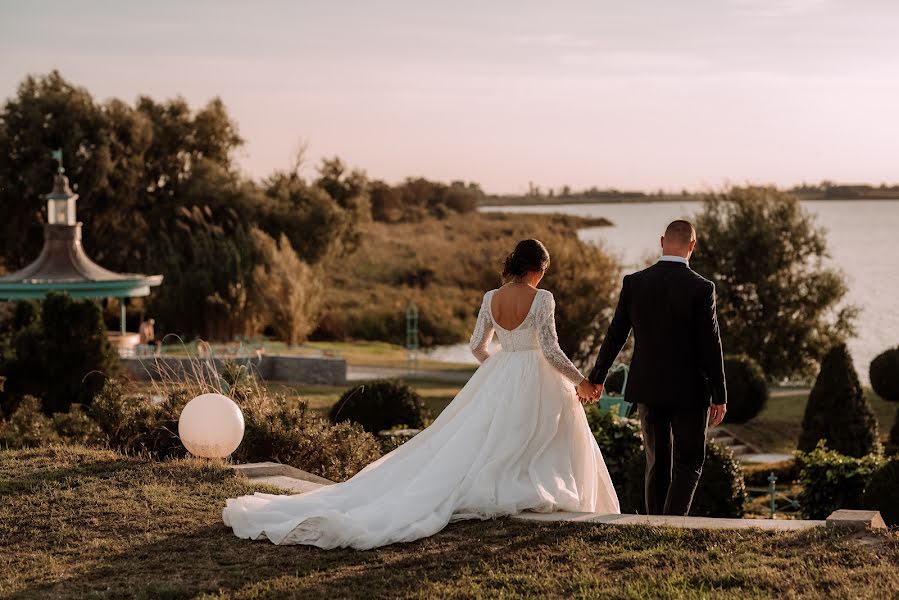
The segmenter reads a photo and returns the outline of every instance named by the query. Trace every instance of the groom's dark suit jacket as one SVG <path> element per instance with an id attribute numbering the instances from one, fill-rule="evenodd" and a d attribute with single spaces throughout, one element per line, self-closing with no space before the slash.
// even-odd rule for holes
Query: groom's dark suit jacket
<path id="1" fill-rule="evenodd" d="M 667 408 L 699 408 L 726 403 L 726 391 L 721 342 L 717 320 L 714 284 L 679 262 L 660 261 L 651 267 L 625 277 L 616 311 L 600 350 L 597 361 L 588 378 L 593 384 L 601 384 L 633 329 L 636 340 L 626 388 L 626 401 Z"/>

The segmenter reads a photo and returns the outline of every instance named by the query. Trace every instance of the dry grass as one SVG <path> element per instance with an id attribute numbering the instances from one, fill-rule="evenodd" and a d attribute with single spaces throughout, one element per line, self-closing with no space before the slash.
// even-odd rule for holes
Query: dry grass
<path id="1" fill-rule="evenodd" d="M 290 547 L 238 540 L 220 523 L 220 510 L 227 497 L 251 492 L 249 483 L 219 466 L 194 461 L 152 462 L 84 448 L 65 447 L 0 453 L 0 596 L 11 598 L 475 598 L 479 597 L 726 598 L 887 598 L 899 595 L 899 537 L 895 532 L 861 536 L 834 534 L 823 530 L 795 533 L 748 531 L 696 531 L 575 524 L 539 524 L 502 520 L 455 524 L 433 538 L 367 552 Z"/>
<path id="2" fill-rule="evenodd" d="M 416 223 L 385 224 L 376 222 L 366 225 L 359 250 L 329 272 L 325 304 L 326 310 L 318 331 L 331 339 L 358 339 L 379 340 L 402 344 L 406 334 L 405 311 L 413 300 L 420 309 L 421 343 L 426 346 L 467 341 L 484 291 L 499 285 L 502 262 L 518 240 L 529 237 L 548 238 L 553 236 L 572 237 L 578 228 L 608 224 L 604 219 L 587 219 L 573 216 L 488 213 L 471 213 L 440 220 L 432 219 Z"/>

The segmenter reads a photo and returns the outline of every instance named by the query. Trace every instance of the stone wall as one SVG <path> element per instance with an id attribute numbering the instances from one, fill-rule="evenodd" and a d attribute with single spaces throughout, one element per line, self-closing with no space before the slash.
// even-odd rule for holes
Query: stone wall
<path id="1" fill-rule="evenodd" d="M 346 384 L 346 363 L 344 359 L 337 358 L 267 355 L 260 358 L 229 359 L 229 362 L 245 365 L 265 381 L 330 385 L 338 386 Z M 121 363 L 126 373 L 133 379 L 139 381 L 147 381 L 160 378 L 160 372 L 179 378 L 190 377 L 197 371 L 212 371 L 214 361 L 215 369 L 220 371 L 223 361 L 219 359 L 203 361 L 184 357 L 161 357 L 157 358 L 122 358 Z"/>

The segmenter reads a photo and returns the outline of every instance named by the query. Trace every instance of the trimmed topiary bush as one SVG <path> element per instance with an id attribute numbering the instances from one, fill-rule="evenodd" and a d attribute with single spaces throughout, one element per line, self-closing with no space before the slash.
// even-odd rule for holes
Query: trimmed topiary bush
<path id="1" fill-rule="evenodd" d="M 707 444 L 706 458 L 690 512 L 690 516 L 699 516 L 725 518 L 743 518 L 747 496 L 743 474 L 740 465 L 729 448 L 711 441 Z"/>
<path id="2" fill-rule="evenodd" d="M 899 402 L 899 347 L 885 350 L 870 363 L 869 374 L 872 387 L 877 395 L 890 402 Z M 886 447 L 887 454 L 899 454 L 899 409 L 898 408 Z"/>
<path id="3" fill-rule="evenodd" d="M 622 513 L 645 514 L 644 483 L 646 462 L 640 427 L 636 420 L 624 419 L 601 410 L 595 405 L 585 407 L 587 419 L 592 432 L 601 450 L 618 497 Z"/>
<path id="4" fill-rule="evenodd" d="M 892 526 L 899 525 L 899 457 L 888 461 L 875 470 L 872 474 L 865 490 L 864 501 L 865 508 L 879 511 L 887 525 Z"/>
<path id="5" fill-rule="evenodd" d="M 8 379 L 5 394 L 0 403 L 8 414 L 12 413 L 19 400 L 27 394 L 41 398 L 45 414 L 67 412 L 72 404 L 89 405 L 103 386 L 106 379 L 119 371 L 118 357 L 109 342 L 101 310 L 97 303 L 88 299 L 74 299 L 64 293 L 52 292 L 38 305 L 28 302 L 18 303 L 9 336 L 10 342 L 3 358 L 3 373 Z"/>
<path id="6" fill-rule="evenodd" d="M 899 347 L 888 349 L 873 359 L 869 367 L 869 374 L 872 387 L 876 394 L 888 401 L 893 402 L 899 402 Z"/>
<path id="7" fill-rule="evenodd" d="M 425 426 L 428 414 L 420 396 L 409 386 L 395 380 L 375 380 L 360 385 L 345 392 L 329 413 L 330 420 L 334 423 L 349 421 L 357 423 L 366 431 L 376 434 L 381 431 L 400 426 L 419 429 Z"/>
<path id="8" fill-rule="evenodd" d="M 799 451 L 810 452 L 815 449 L 819 441 L 825 440 L 828 448 L 847 456 L 861 457 L 879 450 L 877 422 L 870 406 L 865 397 L 846 345 L 838 344 L 827 354 L 822 362 L 820 371 L 809 397 L 804 416 L 798 447 Z"/>
<path id="9" fill-rule="evenodd" d="M 769 395 L 768 385 L 763 371 L 756 361 L 745 355 L 725 356 L 724 364 L 728 395 L 727 411 L 724 423 L 744 423 L 754 418 L 765 408 Z"/>
<path id="10" fill-rule="evenodd" d="M 800 481 L 802 488 L 798 498 L 803 516 L 808 519 L 824 519 L 837 509 L 863 509 L 863 500 L 866 488 L 872 474 L 884 461 L 878 454 L 871 454 L 858 458 L 845 455 L 827 448 L 822 440 L 811 452 L 798 454 L 797 459 L 801 466 Z"/>

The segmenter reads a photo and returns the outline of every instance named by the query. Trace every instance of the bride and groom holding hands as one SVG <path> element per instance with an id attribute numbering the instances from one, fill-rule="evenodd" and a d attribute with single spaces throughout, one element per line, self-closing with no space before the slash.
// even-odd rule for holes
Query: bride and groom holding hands
<path id="1" fill-rule="evenodd" d="M 596 402 L 607 374 L 632 331 L 635 341 L 626 394 L 638 408 L 647 460 L 645 487 L 646 514 L 688 515 L 705 457 L 706 430 L 721 423 L 726 410 L 726 390 L 713 284 L 690 269 L 688 262 L 696 242 L 696 231 L 688 221 L 672 221 L 661 239 L 663 257 L 653 266 L 625 277 L 617 307 L 593 369 L 585 377 L 559 348 L 555 324 L 555 301 L 551 293 L 537 287 L 551 262 L 547 249 L 537 240 L 522 240 L 505 261 L 503 286 L 484 295 L 470 345 L 481 366 L 432 425 L 400 447 L 371 464 L 349 480 L 294 497 L 261 493 L 228 500 L 222 519 L 240 538 L 267 539 L 276 544 L 306 544 L 326 548 L 347 547 L 365 549 L 432 536 L 454 520 L 498 517 L 526 511 L 543 512 L 564 511 L 612 514 L 620 512 L 617 496 L 599 448 L 591 432 L 580 403 Z M 495 335 L 503 349 L 491 354 L 487 348 Z"/>

